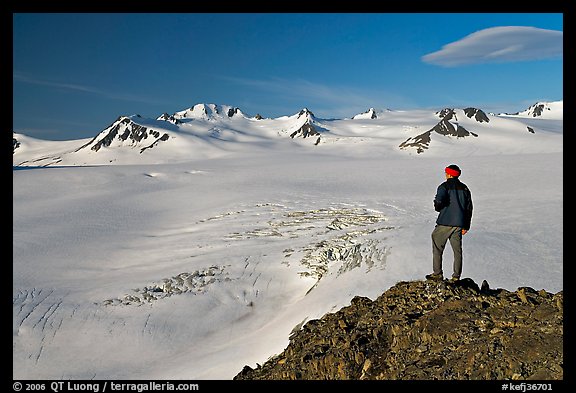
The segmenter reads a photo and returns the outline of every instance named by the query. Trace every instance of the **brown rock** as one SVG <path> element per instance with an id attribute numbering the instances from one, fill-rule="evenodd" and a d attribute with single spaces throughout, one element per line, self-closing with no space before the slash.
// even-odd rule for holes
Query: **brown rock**
<path id="1" fill-rule="evenodd" d="M 247 365 L 234 379 L 362 379 L 438 380 L 475 379 L 492 380 L 533 379 L 546 380 L 563 378 L 563 292 L 553 294 L 524 287 L 512 292 L 502 289 L 490 289 L 487 283 L 480 288 L 470 279 L 463 279 L 456 283 L 424 281 L 400 282 L 374 300 L 363 297 L 353 298 L 350 306 L 307 323 L 292 335 L 288 346 L 282 354 L 253 369 Z"/>

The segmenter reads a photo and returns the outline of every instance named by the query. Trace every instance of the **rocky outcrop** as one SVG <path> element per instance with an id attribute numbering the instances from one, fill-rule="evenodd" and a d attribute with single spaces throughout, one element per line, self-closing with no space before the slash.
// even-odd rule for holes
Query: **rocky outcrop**
<path id="1" fill-rule="evenodd" d="M 491 289 L 485 280 L 480 288 L 473 280 L 467 278 L 453 283 L 442 281 L 420 281 L 400 282 L 373 301 L 365 297 L 355 297 L 349 306 L 316 320 L 311 320 L 291 335 L 289 344 L 283 352 L 255 368 L 246 365 L 233 379 L 240 380 L 278 379 L 325 380 L 510 380 L 525 379 L 554 380 L 563 378 L 563 292 L 551 293 L 526 287 L 511 291 L 503 289 Z"/>
<path id="2" fill-rule="evenodd" d="M 232 117 L 237 114 L 241 112 L 239 108 L 234 107 L 232 108 L 228 108 L 227 112 L 227 116 L 230 117 Z"/>
<path id="3" fill-rule="evenodd" d="M 178 119 L 173 116 L 175 115 L 170 115 L 167 113 L 163 113 L 162 115 L 157 118 L 157 120 L 161 120 L 169 122 L 176 125 L 181 124 L 183 123 Z"/>
<path id="4" fill-rule="evenodd" d="M 481 110 L 476 108 L 469 107 L 464 109 L 464 112 L 468 118 L 470 118 L 474 117 L 475 120 L 481 123 L 483 122 L 487 122 L 488 123 L 490 121 L 486 113 Z"/>

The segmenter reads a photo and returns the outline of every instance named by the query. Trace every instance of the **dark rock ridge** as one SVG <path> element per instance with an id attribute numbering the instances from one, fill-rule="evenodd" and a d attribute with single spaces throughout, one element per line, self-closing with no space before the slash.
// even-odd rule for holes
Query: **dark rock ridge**
<path id="1" fill-rule="evenodd" d="M 445 108 L 435 113 L 438 116 L 444 120 L 451 120 L 452 118 L 456 119 L 456 117 L 455 110 L 452 108 Z"/>
<path id="2" fill-rule="evenodd" d="M 298 119 L 304 116 L 306 118 L 310 120 L 314 120 L 315 117 L 313 113 L 306 108 L 303 108 L 298 114 Z"/>
<path id="3" fill-rule="evenodd" d="M 483 380 L 555 380 L 563 378 L 563 291 L 554 294 L 541 290 L 537 291 L 529 287 L 522 287 L 513 292 L 503 289 L 491 289 L 485 280 L 480 287 L 471 279 L 467 278 L 453 283 L 446 281 L 409 281 L 399 282 L 373 301 L 365 297 L 354 297 L 349 305 L 334 313 L 327 314 L 320 319 L 307 322 L 301 329 L 292 332 L 289 344 L 285 350 L 254 369 L 246 365 L 234 380 L 258 380 L 262 379 L 289 380 Z"/>
<path id="4" fill-rule="evenodd" d="M 229 117 L 233 117 L 236 114 L 240 113 L 240 109 L 235 107 L 236 108 L 229 108 L 227 112 L 227 116 Z"/>
<path id="5" fill-rule="evenodd" d="M 451 108 L 446 108 L 436 113 L 441 119 L 434 127 L 427 131 L 414 137 L 409 138 L 399 145 L 400 149 L 415 148 L 418 155 L 428 149 L 431 142 L 431 134 L 434 132 L 444 136 L 453 136 L 460 138 L 470 136 L 479 137 L 476 133 L 469 131 L 457 123 L 455 125 L 449 120 L 458 121 L 455 110 Z M 474 117 L 475 120 L 479 122 L 489 122 L 489 118 L 487 116 L 482 110 L 474 108 L 466 108 L 464 111 L 465 115 L 470 118 Z"/>
<path id="6" fill-rule="evenodd" d="M 140 154 L 147 149 L 157 145 L 161 141 L 165 141 L 169 139 L 169 135 L 166 133 L 161 134 L 159 131 L 137 124 L 129 117 L 119 117 L 113 124 L 86 144 L 80 147 L 77 151 L 87 147 L 96 152 L 105 147 L 109 147 L 115 139 L 122 143 L 126 142 L 131 145 L 141 147 Z M 150 143 L 147 143 L 150 137 Z"/>
<path id="7" fill-rule="evenodd" d="M 377 119 L 377 115 L 375 109 L 373 108 L 369 108 L 368 110 L 360 114 L 354 116 L 353 119 L 361 119 L 366 118 L 373 119 Z"/>
<path id="8" fill-rule="evenodd" d="M 488 117 L 485 112 L 479 109 L 471 107 L 463 109 L 464 114 L 469 118 L 473 119 L 481 123 L 490 121 Z M 454 108 L 445 108 L 435 114 L 441 118 L 441 119 L 446 121 L 454 119 L 457 122 L 457 116 Z"/>
<path id="9" fill-rule="evenodd" d="M 465 113 L 467 117 L 472 118 L 473 116 L 475 120 L 481 123 L 484 122 L 488 122 L 490 121 L 486 113 L 479 109 L 470 107 L 464 109 L 464 113 Z"/>
<path id="10" fill-rule="evenodd" d="M 537 117 L 541 116 L 544 110 L 545 109 L 550 110 L 550 108 L 545 108 L 545 105 L 543 104 L 538 104 L 529 108 L 529 112 L 532 111 L 532 115 L 533 117 Z"/>
<path id="11" fill-rule="evenodd" d="M 20 146 L 20 142 L 14 137 L 13 138 L 13 155 L 14 153 Z"/>
<path id="12" fill-rule="evenodd" d="M 307 121 L 301 126 L 301 127 L 290 134 L 291 139 L 292 138 L 299 137 L 305 138 L 313 136 L 319 136 L 320 134 L 316 128 L 311 122 Z"/>
<path id="13" fill-rule="evenodd" d="M 167 113 L 165 113 L 163 114 L 156 119 L 159 120 L 167 121 L 175 125 L 182 124 L 182 121 L 181 121 L 173 116 L 175 115 L 170 115 Z"/>

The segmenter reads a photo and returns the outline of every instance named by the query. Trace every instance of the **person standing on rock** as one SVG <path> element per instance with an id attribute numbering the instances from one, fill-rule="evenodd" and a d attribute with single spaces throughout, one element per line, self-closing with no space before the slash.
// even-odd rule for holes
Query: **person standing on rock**
<path id="1" fill-rule="evenodd" d="M 453 268 L 453 272 L 450 281 L 455 281 L 459 280 L 462 272 L 462 236 L 466 234 L 470 228 L 473 208 L 471 193 L 467 186 L 458 179 L 461 173 L 460 168 L 456 165 L 452 164 L 445 168 L 445 173 L 446 181 L 439 185 L 434 200 L 434 208 L 439 214 L 436 221 L 436 225 L 431 235 L 432 240 L 433 258 L 433 273 L 426 275 L 426 279 L 439 280 L 443 280 L 442 257 L 446 243 L 449 239 L 452 248 L 454 257 Z"/>

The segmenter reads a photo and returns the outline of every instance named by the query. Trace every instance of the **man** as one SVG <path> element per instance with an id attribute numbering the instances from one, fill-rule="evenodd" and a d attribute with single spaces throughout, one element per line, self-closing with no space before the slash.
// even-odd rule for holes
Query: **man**
<path id="1" fill-rule="evenodd" d="M 473 207 L 472 202 L 471 193 L 467 186 L 458 179 L 461 173 L 460 168 L 456 165 L 449 165 L 445 170 L 446 181 L 438 186 L 434 202 L 434 208 L 439 214 L 436 221 L 436 225 L 432 233 L 433 263 L 433 273 L 426 276 L 427 279 L 438 280 L 443 280 L 442 259 L 443 252 L 447 241 L 449 240 L 454 254 L 453 271 L 451 281 L 455 281 L 459 280 L 462 272 L 462 236 L 466 234 L 470 228 Z"/>

